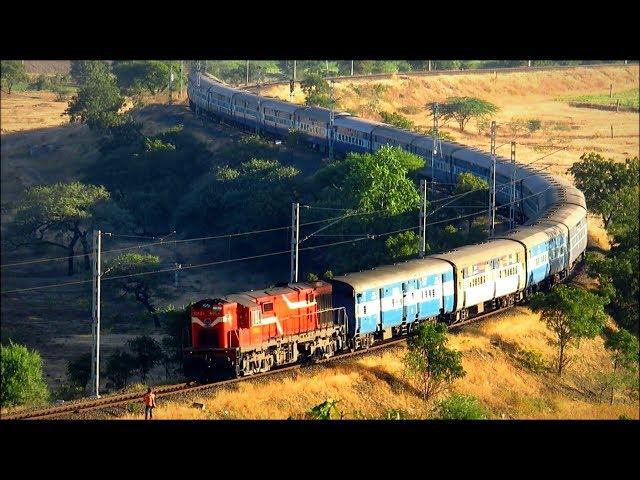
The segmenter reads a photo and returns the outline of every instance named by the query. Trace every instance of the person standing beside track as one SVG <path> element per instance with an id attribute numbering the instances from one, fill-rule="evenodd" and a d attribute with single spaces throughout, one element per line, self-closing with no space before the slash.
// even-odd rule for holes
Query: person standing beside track
<path id="1" fill-rule="evenodd" d="M 155 394 L 153 393 L 151 388 L 148 388 L 147 392 L 144 396 L 143 399 L 145 406 L 145 420 L 153 418 L 153 410 L 156 406 L 155 401 Z"/>

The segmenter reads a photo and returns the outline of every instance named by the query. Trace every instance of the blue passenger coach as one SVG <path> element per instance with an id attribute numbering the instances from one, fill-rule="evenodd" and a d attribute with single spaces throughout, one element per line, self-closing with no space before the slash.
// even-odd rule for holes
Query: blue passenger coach
<path id="1" fill-rule="evenodd" d="M 447 262 L 431 258 L 424 258 L 336 277 L 332 280 L 334 295 L 334 307 L 344 307 L 349 319 L 348 334 L 351 338 L 374 335 L 389 339 L 396 330 L 408 328 L 415 321 L 435 317 L 452 311 L 454 306 L 454 294 L 453 267 Z"/>

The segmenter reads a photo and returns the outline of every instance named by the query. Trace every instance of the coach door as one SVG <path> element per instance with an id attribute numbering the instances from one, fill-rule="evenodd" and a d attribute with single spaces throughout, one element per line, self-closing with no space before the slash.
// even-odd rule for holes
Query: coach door
<path id="1" fill-rule="evenodd" d="M 402 284 L 403 294 L 403 317 L 405 322 L 410 323 L 414 321 L 418 316 L 418 302 L 419 300 L 417 294 L 417 280 L 410 280 Z"/>

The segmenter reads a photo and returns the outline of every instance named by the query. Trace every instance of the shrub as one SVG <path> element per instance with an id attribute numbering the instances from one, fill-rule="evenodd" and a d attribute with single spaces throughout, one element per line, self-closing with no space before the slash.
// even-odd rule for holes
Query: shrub
<path id="1" fill-rule="evenodd" d="M 538 119 L 529 119 L 527 122 L 527 129 L 528 129 L 530 133 L 534 133 L 536 131 L 540 130 L 542 126 L 542 122 Z"/>
<path id="2" fill-rule="evenodd" d="M 540 352 L 533 350 L 520 350 L 518 353 L 518 358 L 522 365 L 527 369 L 537 374 L 544 373 L 548 368 L 547 362 L 545 361 Z"/>
<path id="3" fill-rule="evenodd" d="M 399 108 L 399 112 L 406 115 L 412 115 L 419 114 L 422 110 L 423 109 L 419 106 L 415 105 L 409 105 Z"/>
<path id="4" fill-rule="evenodd" d="M 8 346 L 0 346 L 0 405 L 4 406 L 29 405 L 36 405 L 46 403 L 49 398 L 49 391 L 43 379 L 42 360 L 39 353 L 34 350 L 28 350 L 26 346 L 14 343 L 10 341 Z"/>
<path id="5" fill-rule="evenodd" d="M 84 389 L 76 385 L 63 384 L 55 390 L 52 395 L 53 400 L 59 400 L 68 401 L 78 399 L 83 397 L 84 393 Z"/>
<path id="6" fill-rule="evenodd" d="M 337 407 L 338 400 L 328 399 L 309 410 L 305 415 L 305 419 L 326 420 L 330 420 L 332 417 L 332 412 L 335 418 L 342 418 L 343 414 L 338 412 Z"/>
<path id="7" fill-rule="evenodd" d="M 438 417 L 445 420 L 480 420 L 487 419 L 488 415 L 487 410 L 478 403 L 477 399 L 473 396 L 455 393 L 438 403 L 436 410 Z"/>

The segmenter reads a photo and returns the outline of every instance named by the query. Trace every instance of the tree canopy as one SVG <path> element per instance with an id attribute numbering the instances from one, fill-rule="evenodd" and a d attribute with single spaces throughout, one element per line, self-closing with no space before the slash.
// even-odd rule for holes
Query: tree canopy
<path id="1" fill-rule="evenodd" d="M 30 244 L 45 244 L 64 249 L 68 252 L 68 275 L 74 275 L 74 263 L 73 258 L 78 241 L 82 244 L 85 257 L 85 268 L 89 269 L 90 233 L 99 221 L 105 226 L 110 222 L 118 224 L 127 220 L 127 214 L 110 201 L 110 194 L 104 187 L 85 184 L 77 182 L 29 187 L 24 193 L 22 199 L 15 205 L 15 215 L 9 227 L 9 241 L 15 245 Z"/>
<path id="2" fill-rule="evenodd" d="M 110 69 L 110 67 L 107 61 L 95 60 L 77 60 L 71 61 L 70 70 L 71 78 L 75 81 L 78 86 L 82 86 L 87 80 L 93 76 L 108 76 Z"/>
<path id="3" fill-rule="evenodd" d="M 462 353 L 451 349 L 446 346 L 448 340 L 446 336 L 447 327 L 444 323 L 424 322 L 414 327 L 407 340 L 408 351 L 404 360 L 408 374 L 417 379 L 421 391 L 426 401 L 441 391 L 445 386 L 466 374 L 461 363 Z"/>
<path id="4" fill-rule="evenodd" d="M 324 107 L 327 108 L 331 108 L 333 104 L 331 97 L 331 87 L 328 81 L 326 81 L 320 73 L 308 73 L 301 83 L 301 87 L 305 95 L 305 105 Z"/>
<path id="5" fill-rule="evenodd" d="M 629 209 L 628 202 L 638 198 L 638 184 L 639 164 L 638 157 L 621 162 L 617 162 L 612 159 L 606 159 L 598 153 L 590 152 L 582 155 L 579 162 L 574 163 L 568 171 L 573 174 L 576 186 L 584 193 L 586 202 L 589 210 L 602 216 L 605 228 L 609 227 L 609 222 L 617 215 L 627 213 L 637 219 L 637 210 L 634 212 Z"/>
<path id="6" fill-rule="evenodd" d="M 22 61 L 18 60 L 2 60 L 0 63 L 0 73 L 1 89 L 10 94 L 15 83 L 26 81 L 28 78 Z"/>
<path id="7" fill-rule="evenodd" d="M 471 118 L 477 118 L 489 116 L 495 114 L 499 109 L 497 106 L 487 101 L 473 97 L 451 97 L 439 106 L 439 110 L 445 118 L 453 118 L 459 125 L 460 132 L 463 132 L 466 125 Z"/>
<path id="8" fill-rule="evenodd" d="M 151 254 L 143 254 L 135 252 L 126 252 L 105 263 L 105 272 L 109 270 L 109 277 L 124 277 L 105 282 L 105 287 L 120 292 L 121 296 L 129 296 L 144 306 L 149 314 L 153 318 L 155 326 L 159 327 L 160 323 L 155 304 L 155 298 L 161 274 L 137 275 L 138 274 L 159 269 L 160 263 L 159 257 Z M 105 275 L 105 280 L 109 278 Z"/>
<path id="9" fill-rule="evenodd" d="M 571 346 L 579 346 L 580 339 L 593 338 L 601 332 L 607 319 L 604 309 L 607 299 L 573 286 L 559 285 L 547 293 L 537 293 L 531 298 L 530 305 L 534 312 L 541 312 L 541 320 L 555 336 L 553 342 L 558 348 L 557 373 L 561 376 L 564 368 L 569 361 L 565 351 Z"/>
<path id="10" fill-rule="evenodd" d="M 143 61 L 118 61 L 113 64 L 113 71 L 117 79 L 117 83 L 120 88 L 125 94 L 130 95 L 138 94 L 143 90 L 148 92 L 153 95 L 161 92 L 168 88 L 170 73 L 170 66 L 168 61 L 147 60 Z M 179 73 L 174 71 L 174 76 Z"/>
<path id="11" fill-rule="evenodd" d="M 89 71 L 77 94 L 73 98 L 65 112 L 69 115 L 72 122 L 84 122 L 92 129 L 102 132 L 108 131 L 112 127 L 121 124 L 125 120 L 119 113 L 125 102 L 124 98 L 121 94 L 115 79 L 101 68 L 96 68 Z"/>

